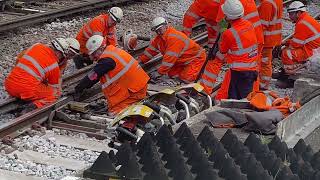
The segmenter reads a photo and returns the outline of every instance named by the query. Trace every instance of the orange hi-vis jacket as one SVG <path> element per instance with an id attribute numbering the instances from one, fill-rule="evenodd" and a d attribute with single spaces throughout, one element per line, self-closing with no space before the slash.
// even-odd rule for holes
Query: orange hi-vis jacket
<path id="1" fill-rule="evenodd" d="M 217 77 L 218 77 L 220 70 L 222 66 L 225 62 L 229 64 L 232 70 L 241 71 L 256 71 L 258 64 L 258 47 L 257 40 L 255 34 L 255 30 L 250 22 L 244 19 L 240 18 L 240 19 L 233 21 L 230 28 L 223 32 L 219 46 L 219 52 L 217 52 L 216 58 L 208 63 L 202 76 L 200 83 L 204 86 L 207 93 L 211 93 L 213 87 Z"/>
<path id="2" fill-rule="evenodd" d="M 259 14 L 261 21 L 263 29 L 264 39 L 264 47 L 273 47 L 281 44 L 282 38 L 282 26 L 283 6 L 283 1 L 281 0 L 263 0 L 258 8 Z"/>
<path id="3" fill-rule="evenodd" d="M 57 96 L 61 94 L 60 87 L 61 89 L 61 78 L 60 71 L 58 63 L 59 60 L 54 51 L 54 50 L 43 44 L 37 43 L 25 51 L 21 57 L 17 61 L 17 63 L 10 73 L 5 82 L 6 89 L 10 95 L 16 97 L 20 98 L 24 100 L 33 100 L 36 106 L 40 107 L 46 104 L 37 100 L 44 99 L 48 99 L 55 100 Z M 49 92 L 45 93 L 44 90 L 42 95 L 39 94 L 39 87 L 45 86 L 51 89 L 55 89 L 55 94 L 48 94 Z M 49 100 L 46 101 L 49 102 Z"/>
<path id="4" fill-rule="evenodd" d="M 313 55 L 313 49 L 316 49 L 320 47 L 320 23 L 312 17 L 306 12 L 303 12 L 297 22 L 295 28 L 294 34 L 292 38 L 289 42 L 289 46 L 283 50 L 282 57 L 283 64 L 287 65 L 291 65 L 297 63 L 305 61 L 310 57 Z"/>
<path id="5" fill-rule="evenodd" d="M 159 74 L 167 74 L 173 66 L 186 66 L 194 61 L 198 60 L 198 58 L 204 54 L 204 49 L 197 44 L 196 42 L 189 38 L 183 33 L 177 30 L 170 26 L 169 26 L 165 33 L 161 36 L 157 35 L 151 42 L 149 46 L 145 49 L 144 53 L 138 59 L 144 63 L 147 62 L 156 55 L 160 52 L 163 56 L 162 64 L 158 69 Z"/>
<path id="6" fill-rule="evenodd" d="M 254 1 L 255 0 L 240 0 L 241 4 L 242 3 L 244 10 L 244 15 L 242 18 L 249 21 L 253 24 L 255 31 L 256 37 L 258 44 L 262 46 L 264 42 L 264 39 L 263 30 L 257 7 Z M 224 14 L 221 7 L 220 6 L 219 12 L 217 18 L 218 23 L 224 16 Z M 221 0 L 221 3 L 222 5 L 225 1 L 226 0 Z"/>
<path id="7" fill-rule="evenodd" d="M 108 46 L 109 45 L 113 45 L 115 46 L 117 42 L 116 34 L 116 30 L 115 26 L 111 27 L 108 26 L 108 21 L 109 15 L 105 14 L 101 14 L 91 20 L 82 27 L 77 35 L 76 39 L 79 41 L 80 45 L 80 52 L 83 54 L 87 54 L 86 43 L 89 38 L 94 35 L 100 35 L 106 38 Z"/>
<path id="8" fill-rule="evenodd" d="M 146 87 L 147 83 L 150 78 L 146 73 L 140 66 L 137 60 L 134 59 L 130 54 L 123 50 L 112 45 L 106 47 L 103 53 L 100 57 L 100 59 L 107 58 L 112 58 L 116 63 L 115 69 L 110 71 L 100 78 L 100 82 L 102 85 L 102 90 L 108 102 L 109 109 L 130 97 L 130 93 L 134 93 L 139 91 Z"/>

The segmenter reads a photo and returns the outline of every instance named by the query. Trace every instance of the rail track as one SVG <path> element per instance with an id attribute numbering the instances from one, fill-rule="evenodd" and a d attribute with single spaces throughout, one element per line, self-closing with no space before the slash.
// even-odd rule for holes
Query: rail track
<path id="1" fill-rule="evenodd" d="M 16 18 L 12 20 L 5 21 L 0 23 L 0 33 L 6 32 L 14 29 L 19 27 L 31 25 L 42 22 L 55 19 L 55 18 L 64 17 L 69 15 L 78 13 L 92 10 L 107 7 L 111 7 L 115 5 L 119 5 L 131 2 L 135 2 L 131 0 L 107 0 L 109 1 L 101 0 L 91 0 L 89 1 L 85 1 L 78 4 L 64 7 L 60 7 L 59 9 L 55 9 L 46 11 L 42 11 L 26 15 Z"/>

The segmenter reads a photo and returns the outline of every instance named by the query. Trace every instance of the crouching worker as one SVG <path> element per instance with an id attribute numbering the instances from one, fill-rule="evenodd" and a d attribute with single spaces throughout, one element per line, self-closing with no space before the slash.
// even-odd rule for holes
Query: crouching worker
<path id="1" fill-rule="evenodd" d="M 313 54 L 313 50 L 320 47 L 320 23 L 311 16 L 306 12 L 306 6 L 302 2 L 298 1 L 293 1 L 290 5 L 287 10 L 287 11 L 292 22 L 296 24 L 294 34 L 291 40 L 287 41 L 286 46 L 282 52 L 282 61 L 284 65 L 285 72 L 289 74 L 295 74 L 296 70 L 300 69 L 300 68 Z"/>
<path id="2" fill-rule="evenodd" d="M 76 95 L 82 93 L 84 89 L 91 87 L 99 81 L 102 85 L 102 89 L 108 104 L 108 110 L 111 115 L 115 115 L 128 106 L 145 98 L 147 90 L 147 84 L 149 77 L 139 64 L 130 54 L 123 50 L 112 45 L 107 45 L 106 39 L 99 35 L 95 35 L 90 37 L 86 44 L 90 58 L 97 63 L 91 72 L 81 80 L 79 84 L 75 88 Z"/>
<path id="3" fill-rule="evenodd" d="M 152 22 L 152 31 L 156 32 L 157 36 L 152 40 L 149 46 L 145 49 L 144 53 L 137 59 L 143 63 L 149 62 L 148 61 L 160 52 L 163 56 L 162 63 L 153 77 L 158 77 L 163 75 L 167 75 L 171 78 L 177 78 L 185 83 L 189 83 L 195 81 L 200 71 L 202 66 L 206 60 L 205 50 L 196 43 L 196 42 L 189 38 L 183 33 L 175 29 L 167 23 L 166 19 L 160 17 L 156 17 Z"/>
<path id="4" fill-rule="evenodd" d="M 50 47 L 44 44 L 38 43 L 29 48 L 19 55 L 15 66 L 5 80 L 4 84 L 6 91 L 12 96 L 24 100 L 33 102 L 33 106 L 39 108 L 50 103 L 57 101 L 61 94 L 61 88 L 62 74 L 60 68 L 66 64 L 66 60 L 70 59 L 78 53 L 79 49 L 74 49 L 74 46 L 71 46 L 71 39 L 57 38 L 53 40 L 52 39 Z M 72 38 L 73 43 L 77 41 Z"/>

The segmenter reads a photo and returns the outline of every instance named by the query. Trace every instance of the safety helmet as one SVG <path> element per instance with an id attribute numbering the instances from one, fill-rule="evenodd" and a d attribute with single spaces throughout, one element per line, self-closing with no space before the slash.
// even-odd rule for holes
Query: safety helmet
<path id="1" fill-rule="evenodd" d="M 112 19 L 118 23 L 120 23 L 123 17 L 123 12 L 121 8 L 117 7 L 112 7 L 108 12 Z"/>
<path id="2" fill-rule="evenodd" d="M 137 45 L 138 37 L 137 35 L 133 33 L 132 29 L 130 29 L 126 31 L 125 32 L 123 36 L 123 45 L 125 50 L 134 50 Z"/>
<path id="3" fill-rule="evenodd" d="M 154 18 L 152 22 L 151 29 L 152 31 L 156 31 L 157 30 L 164 25 L 167 25 L 168 24 L 165 18 L 161 17 L 158 17 Z"/>
<path id="4" fill-rule="evenodd" d="M 238 0 L 226 0 L 224 4 L 222 6 L 222 10 L 224 14 L 225 14 L 228 19 L 233 20 L 237 19 L 243 16 L 244 14 L 244 9 L 242 3 Z"/>
<path id="5" fill-rule="evenodd" d="M 292 2 L 289 6 L 287 10 L 288 13 L 292 12 L 303 11 L 305 12 L 307 10 L 306 7 L 302 2 L 298 1 L 293 1 L 295 2 Z"/>
<path id="6" fill-rule="evenodd" d="M 104 36 L 103 38 L 101 35 L 95 35 L 91 37 L 90 37 L 86 43 L 86 47 L 88 50 L 88 54 L 90 55 L 100 48 L 105 42 Z"/>
<path id="7" fill-rule="evenodd" d="M 61 38 L 56 38 L 52 40 L 51 43 L 54 48 L 58 51 L 59 51 L 64 55 L 62 56 L 66 56 L 67 52 L 68 54 L 69 48 L 69 43 L 65 40 L 67 39 Z"/>
<path id="8" fill-rule="evenodd" d="M 69 44 L 69 47 L 70 51 L 71 51 L 76 54 L 79 54 L 80 48 L 80 44 L 77 39 L 73 38 L 66 38 L 66 40 Z"/>

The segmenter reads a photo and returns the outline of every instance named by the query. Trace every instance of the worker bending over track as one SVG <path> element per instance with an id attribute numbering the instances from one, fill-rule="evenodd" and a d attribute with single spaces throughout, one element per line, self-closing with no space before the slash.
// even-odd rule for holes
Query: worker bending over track
<path id="1" fill-rule="evenodd" d="M 103 37 L 99 35 L 91 36 L 86 44 L 89 56 L 93 60 L 98 62 L 90 73 L 81 80 L 79 84 L 75 88 L 75 96 L 80 96 L 84 89 L 91 87 L 99 81 L 102 85 L 102 89 L 108 104 L 109 115 L 115 115 L 123 109 L 136 102 L 137 102 L 146 97 L 148 79 L 150 79 L 146 73 L 140 66 L 138 62 L 130 54 L 123 50 L 112 45 L 108 45 L 107 40 Z"/>
<path id="2" fill-rule="evenodd" d="M 82 27 L 77 35 L 76 39 L 79 41 L 80 45 L 80 55 L 79 55 L 74 58 L 74 62 L 77 69 L 80 69 L 86 66 L 85 65 L 93 64 L 89 57 L 88 53 L 88 49 L 86 49 L 86 43 L 89 38 L 94 35 L 100 35 L 104 37 L 106 39 L 107 45 L 111 45 L 116 46 L 117 44 L 116 29 L 116 24 L 121 22 L 121 21 L 123 17 L 123 12 L 121 8 L 117 7 L 112 7 L 108 12 L 108 14 L 102 14 L 94 18 L 87 23 Z"/>
<path id="3" fill-rule="evenodd" d="M 222 6 L 222 10 L 226 17 L 226 19 L 231 25 L 232 27 L 223 32 L 219 46 L 219 52 L 214 60 L 207 64 L 205 71 L 200 82 L 204 86 L 207 93 L 211 93 L 212 88 L 219 74 L 221 68 L 224 63 L 228 63 L 230 67 L 228 71 L 229 75 L 225 77 L 219 92 L 221 98 L 239 99 L 246 98 L 249 93 L 253 90 L 253 83 L 257 80 L 258 72 L 257 74 L 258 66 L 258 43 L 257 38 L 253 24 L 243 18 L 244 14 L 244 9 L 241 2 L 238 0 L 227 0 Z M 204 78 L 211 77 L 210 82 Z M 208 87 L 208 83 L 213 84 Z"/>
<path id="4" fill-rule="evenodd" d="M 66 39 L 62 38 L 53 39 L 50 46 L 39 43 L 35 44 L 20 54 L 14 67 L 4 82 L 5 88 L 9 95 L 28 101 L 32 101 L 34 106 L 39 108 L 43 106 L 56 101 L 61 96 L 61 88 L 62 76 L 61 69 L 63 69 L 67 63 L 67 60 L 70 59 L 79 52 L 79 45 L 75 39 L 70 38 Z"/>
<path id="5" fill-rule="evenodd" d="M 177 30 L 168 24 L 165 18 L 160 17 L 156 17 L 152 22 L 152 31 L 156 32 L 157 36 L 153 39 L 142 55 L 137 59 L 143 63 L 147 62 L 160 52 L 163 56 L 162 62 L 157 72 L 152 75 L 152 78 L 164 75 L 167 75 L 171 78 L 177 78 L 185 83 L 189 83 L 195 81 L 200 70 L 205 61 L 206 57 L 205 50 L 194 41 L 186 36 L 185 34 Z"/>

